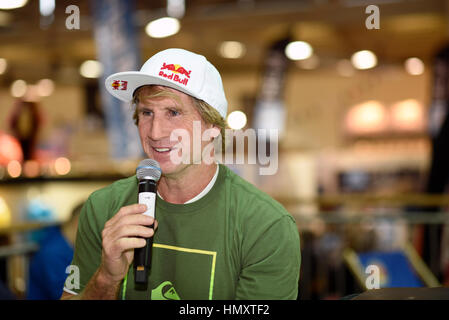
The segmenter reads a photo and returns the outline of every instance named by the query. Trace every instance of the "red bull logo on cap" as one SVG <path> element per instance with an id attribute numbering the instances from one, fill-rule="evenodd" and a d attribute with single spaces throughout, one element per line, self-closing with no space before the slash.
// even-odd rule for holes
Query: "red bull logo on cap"
<path id="1" fill-rule="evenodd" d="M 127 81 L 118 80 L 114 80 L 111 85 L 114 91 L 115 90 L 127 90 Z"/>
<path id="2" fill-rule="evenodd" d="M 186 69 L 180 65 L 176 64 L 169 64 L 163 63 L 163 64 L 158 75 L 168 79 L 169 79 L 184 85 L 187 85 L 188 81 L 190 77 L 191 71 Z M 166 70 L 172 72 L 169 74 L 163 71 Z"/>

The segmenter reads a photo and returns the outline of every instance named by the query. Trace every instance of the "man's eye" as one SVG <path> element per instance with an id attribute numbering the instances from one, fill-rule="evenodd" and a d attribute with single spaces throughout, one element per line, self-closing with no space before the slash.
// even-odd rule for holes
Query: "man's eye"
<path id="1" fill-rule="evenodd" d="M 174 110 L 169 110 L 169 114 L 172 116 L 176 116 L 180 114 L 178 111 Z"/>
<path id="2" fill-rule="evenodd" d="M 150 116 L 152 114 L 151 111 L 143 110 L 141 112 L 142 116 Z"/>

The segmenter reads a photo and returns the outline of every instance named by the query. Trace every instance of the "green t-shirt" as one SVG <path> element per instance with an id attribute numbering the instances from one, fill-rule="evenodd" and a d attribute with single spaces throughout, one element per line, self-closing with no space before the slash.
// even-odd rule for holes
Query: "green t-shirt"
<path id="1" fill-rule="evenodd" d="M 197 299 L 201 300 L 214 299 L 297 299 L 300 262 L 300 247 L 298 231 L 294 219 L 280 204 L 258 189 L 238 176 L 225 166 L 220 165 L 217 179 L 211 190 L 203 197 L 193 203 L 185 204 L 171 204 L 157 197 L 155 214 L 158 221 L 158 228 L 155 233 L 148 289 L 143 291 L 134 289 L 134 274 L 132 264 L 120 288 L 118 299 Z M 135 175 L 118 181 L 93 193 L 86 202 L 81 213 L 72 265 L 78 266 L 80 273 L 80 289 L 74 292 L 81 292 L 100 265 L 102 250 L 101 232 L 106 222 L 124 206 L 136 203 L 138 195 L 138 182 Z"/>

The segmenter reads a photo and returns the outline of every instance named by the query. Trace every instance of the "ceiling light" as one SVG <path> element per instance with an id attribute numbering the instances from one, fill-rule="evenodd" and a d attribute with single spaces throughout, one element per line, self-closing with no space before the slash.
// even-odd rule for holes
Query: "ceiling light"
<path id="1" fill-rule="evenodd" d="M 404 64 L 406 71 L 411 75 L 419 75 L 423 74 L 424 70 L 425 69 L 424 64 L 421 59 L 414 57 L 407 59 Z"/>
<path id="2" fill-rule="evenodd" d="M 301 41 L 295 41 L 288 44 L 285 49 L 285 53 L 288 58 L 292 60 L 301 60 L 309 58 L 313 54 L 313 50 L 311 46 L 307 42 Z"/>
<path id="3" fill-rule="evenodd" d="M 420 130 L 424 128 L 424 109 L 422 105 L 418 101 L 414 99 L 406 99 L 408 100 L 401 101 L 393 105 L 391 113 L 393 126 L 398 129 L 405 130 Z"/>
<path id="4" fill-rule="evenodd" d="M 377 59 L 376 55 L 372 52 L 368 50 L 364 50 L 356 52 L 352 55 L 351 60 L 352 63 L 355 68 L 363 70 L 365 69 L 369 69 L 375 67 L 377 64 Z"/>
<path id="5" fill-rule="evenodd" d="M 55 160 L 54 166 L 55 170 L 58 175 L 65 175 L 69 173 L 71 169 L 71 164 L 70 160 L 64 157 L 60 157 Z"/>
<path id="6" fill-rule="evenodd" d="M 243 128 L 246 124 L 247 122 L 247 118 L 245 114 L 241 111 L 234 111 L 230 113 L 227 118 L 227 122 L 230 128 L 235 130 L 239 130 Z"/>
<path id="7" fill-rule="evenodd" d="M 231 59 L 235 59 L 240 58 L 245 54 L 246 50 L 245 46 L 240 42 L 234 41 L 225 41 L 220 44 L 219 49 L 219 51 L 218 49 L 220 55 L 225 58 Z"/>
<path id="8" fill-rule="evenodd" d="M 6 10 L 19 8 L 24 6 L 27 4 L 28 0 L 0 0 L 0 9 Z"/>
<path id="9" fill-rule="evenodd" d="M 23 80 L 19 79 L 19 80 L 14 81 L 11 86 L 10 91 L 12 96 L 17 98 L 22 97 L 26 94 L 27 90 L 27 83 Z"/>
<path id="10" fill-rule="evenodd" d="M 103 67 L 101 63 L 97 61 L 93 60 L 87 60 L 81 64 L 79 71 L 82 76 L 88 78 L 97 78 L 101 76 L 103 72 Z"/>
<path id="11" fill-rule="evenodd" d="M 168 37 L 175 34 L 179 31 L 180 27 L 180 23 L 178 19 L 170 17 L 165 17 L 149 22 L 145 28 L 147 35 L 153 38 L 161 38 Z"/>
<path id="12" fill-rule="evenodd" d="M 50 79 L 40 79 L 36 85 L 37 87 L 37 94 L 42 97 L 46 97 L 51 95 L 53 93 L 54 89 L 54 82 Z"/>
<path id="13" fill-rule="evenodd" d="M 374 100 L 370 100 L 355 106 L 350 109 L 346 116 L 346 126 L 349 132 L 357 134 L 363 134 L 370 133 L 379 132 L 385 129 L 387 124 L 387 116 L 386 109 L 383 104 Z"/>
<path id="14" fill-rule="evenodd" d="M 15 178 L 19 177 L 22 172 L 22 167 L 19 161 L 15 160 L 13 160 L 9 162 L 7 166 L 7 171 L 10 176 L 10 177 Z"/>

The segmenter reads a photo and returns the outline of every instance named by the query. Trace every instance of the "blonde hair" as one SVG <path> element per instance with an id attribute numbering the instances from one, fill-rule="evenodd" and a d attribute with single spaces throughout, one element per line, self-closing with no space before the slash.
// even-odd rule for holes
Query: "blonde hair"
<path id="1" fill-rule="evenodd" d="M 195 107 L 198 111 L 203 121 L 207 124 L 211 124 L 220 128 L 220 136 L 214 139 L 216 141 L 220 139 L 219 137 L 221 136 L 221 147 L 224 151 L 225 145 L 225 137 L 226 121 L 220 114 L 217 110 L 204 101 L 191 96 L 189 96 L 193 101 Z M 142 100 L 146 99 L 150 99 L 160 97 L 166 97 L 174 99 L 176 102 L 180 103 L 179 97 L 174 93 L 161 86 L 150 85 L 146 85 L 140 87 L 136 89 L 133 95 L 132 103 L 134 107 L 134 111 L 133 118 L 135 124 L 138 125 L 139 117 L 137 107 L 138 103 Z M 146 93 L 143 98 L 142 95 L 143 88 L 147 88 Z M 216 144 L 215 147 L 220 147 L 220 146 Z"/>

